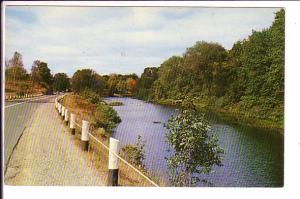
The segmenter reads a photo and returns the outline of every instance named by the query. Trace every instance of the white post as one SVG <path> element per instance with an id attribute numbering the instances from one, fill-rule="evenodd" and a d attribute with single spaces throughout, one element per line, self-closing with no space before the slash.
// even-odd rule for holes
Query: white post
<path id="1" fill-rule="evenodd" d="M 64 120 L 66 124 L 67 126 L 68 124 L 69 117 L 68 114 L 68 109 L 65 109 L 65 116 Z"/>
<path id="2" fill-rule="evenodd" d="M 61 114 L 62 118 L 63 120 L 64 118 L 65 108 L 66 107 L 62 106 Z"/>
<path id="3" fill-rule="evenodd" d="M 60 103 L 58 103 L 58 111 L 60 115 L 61 113 L 62 109 L 61 111 L 62 107 Z"/>
<path id="4" fill-rule="evenodd" d="M 119 140 L 112 138 L 110 138 L 109 149 L 109 158 L 108 171 L 109 169 L 108 176 L 108 186 L 118 186 L 118 157 L 114 154 L 119 154 Z"/>
<path id="5" fill-rule="evenodd" d="M 82 120 L 82 130 L 81 137 L 83 149 L 84 151 L 88 151 L 89 133 L 88 135 L 89 127 L 89 122 L 84 120 Z"/>
<path id="6" fill-rule="evenodd" d="M 72 135 L 75 135 L 75 123 L 76 115 L 73 113 L 71 113 L 70 118 L 70 127 Z"/>

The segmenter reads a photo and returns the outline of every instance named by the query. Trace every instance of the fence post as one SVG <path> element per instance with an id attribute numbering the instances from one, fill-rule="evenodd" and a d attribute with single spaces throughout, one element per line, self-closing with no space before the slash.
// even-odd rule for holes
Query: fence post
<path id="1" fill-rule="evenodd" d="M 68 124 L 68 119 L 69 121 L 68 113 L 68 109 L 65 109 L 65 115 L 64 113 L 65 117 L 64 120 L 66 124 L 67 126 Z"/>
<path id="2" fill-rule="evenodd" d="M 58 103 L 58 109 L 59 115 L 61 113 L 61 109 L 62 107 L 60 103 Z"/>
<path id="3" fill-rule="evenodd" d="M 82 145 L 84 151 L 88 151 L 89 137 L 88 131 L 89 129 L 89 122 L 84 120 L 82 120 L 82 131 L 81 135 Z"/>
<path id="4" fill-rule="evenodd" d="M 108 175 L 108 180 L 107 185 L 110 186 L 118 186 L 118 170 L 119 172 L 118 165 L 118 157 L 114 154 L 119 154 L 119 140 L 112 138 L 110 138 L 109 149 L 109 154 Z"/>
<path id="5" fill-rule="evenodd" d="M 74 113 L 71 113 L 70 116 L 70 124 L 71 134 L 74 135 L 75 135 L 75 117 L 76 117 Z"/>
<path id="6" fill-rule="evenodd" d="M 63 120 L 64 120 L 65 107 L 63 106 L 62 105 L 61 115 Z"/>

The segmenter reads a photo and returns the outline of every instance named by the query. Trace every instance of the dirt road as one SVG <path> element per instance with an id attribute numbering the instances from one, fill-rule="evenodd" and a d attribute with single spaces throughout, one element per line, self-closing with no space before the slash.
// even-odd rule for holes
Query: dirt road
<path id="1" fill-rule="evenodd" d="M 45 186 L 49 185 L 86 186 L 84 185 L 93 186 L 103 186 L 106 173 L 97 171 L 89 159 L 88 153 L 83 152 L 77 140 L 71 134 L 62 122 L 54 107 L 54 97 L 45 101 L 39 106 L 36 109 L 29 124 L 25 128 L 19 141 L 8 163 L 4 181 L 6 185 L 34 185 Z"/>

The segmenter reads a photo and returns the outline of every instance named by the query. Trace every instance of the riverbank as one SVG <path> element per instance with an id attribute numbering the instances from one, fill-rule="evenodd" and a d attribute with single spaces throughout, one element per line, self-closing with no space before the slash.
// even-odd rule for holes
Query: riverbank
<path id="1" fill-rule="evenodd" d="M 254 115 L 236 111 L 237 110 L 231 109 L 226 109 L 213 106 L 211 106 L 204 104 L 200 104 L 194 103 L 196 110 L 197 110 L 206 114 L 209 118 L 209 119 L 213 118 L 219 121 L 220 121 L 231 124 L 246 127 L 254 128 L 263 129 L 267 131 L 274 131 L 282 135 L 284 134 L 284 130 L 283 121 L 281 125 L 281 123 L 265 119 L 258 118 Z M 161 99 L 159 100 L 152 100 L 149 102 L 156 104 L 175 107 L 178 108 L 184 107 L 182 105 L 182 101 L 178 100 L 166 99 Z"/>
<path id="2" fill-rule="evenodd" d="M 101 100 L 97 103 L 93 103 L 83 97 L 79 95 L 73 94 L 67 94 L 62 98 L 61 103 L 63 106 L 67 107 L 69 111 L 76 114 L 76 122 L 80 124 L 82 119 L 89 121 L 93 127 L 93 130 L 91 131 L 92 135 L 103 143 L 107 148 L 109 145 L 109 138 L 111 135 L 110 128 L 114 128 L 117 123 L 114 118 L 118 116 L 114 109 Z M 134 170 L 124 162 L 119 160 L 119 186 L 152 186 L 147 179 L 140 175 Z M 103 173 L 107 172 L 108 164 L 108 150 L 101 145 L 93 139 L 90 139 L 89 146 L 89 151 L 91 154 L 91 159 L 90 157 L 91 164 L 95 166 L 97 170 Z M 76 132 L 75 137 L 80 141 L 80 134 L 81 129 L 76 125 Z M 107 181 L 107 174 L 105 174 L 105 181 Z"/>

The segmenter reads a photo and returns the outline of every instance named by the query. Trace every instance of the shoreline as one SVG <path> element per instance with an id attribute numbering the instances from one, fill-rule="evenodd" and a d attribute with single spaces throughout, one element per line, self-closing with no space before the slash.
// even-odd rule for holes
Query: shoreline
<path id="1" fill-rule="evenodd" d="M 261 129 L 265 131 L 275 132 L 281 134 L 279 135 L 284 135 L 284 126 L 283 126 L 279 124 L 274 121 L 269 121 L 271 120 L 257 118 L 252 115 L 251 116 L 247 116 L 244 114 L 240 112 L 232 112 L 232 111 L 219 108 L 215 107 L 202 107 L 195 105 L 197 111 L 202 112 L 207 115 L 207 114 L 212 115 L 219 121 L 234 125 L 237 125 L 243 127 L 247 127 L 255 129 Z M 167 99 L 165 100 L 150 100 L 151 103 L 159 105 L 168 106 L 176 108 L 182 108 L 181 103 L 179 103 L 174 100 Z"/>
<path id="2" fill-rule="evenodd" d="M 213 116 L 218 121 L 237 126 L 263 130 L 263 131 L 277 133 L 283 136 L 284 134 L 284 126 L 281 125 L 275 122 L 270 120 L 257 118 L 252 115 L 247 116 L 241 112 L 235 112 L 215 107 L 211 107 L 207 106 L 206 107 L 202 107 L 199 105 L 195 104 L 196 110 L 200 112 L 202 112 L 207 115 Z M 130 97 L 126 96 L 121 97 L 136 99 L 149 103 L 152 103 L 158 105 L 167 106 L 175 108 L 181 108 L 181 102 L 179 101 L 169 99 L 159 100 L 151 100 L 147 101 L 142 99 L 137 98 L 134 96 Z M 112 97 L 119 98 L 120 96 L 117 97 L 115 96 Z"/>

